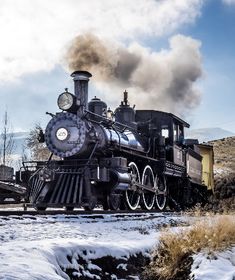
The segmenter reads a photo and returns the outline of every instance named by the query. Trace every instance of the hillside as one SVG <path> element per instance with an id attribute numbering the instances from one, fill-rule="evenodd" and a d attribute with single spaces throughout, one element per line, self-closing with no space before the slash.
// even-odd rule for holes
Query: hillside
<path id="1" fill-rule="evenodd" d="M 213 145 L 214 151 L 214 158 L 215 162 L 214 169 L 215 173 L 216 193 L 218 197 L 226 198 L 232 195 L 235 195 L 235 137 L 227 137 L 229 138 L 224 138 L 219 140 L 211 141 L 208 143 Z"/>
<path id="2" fill-rule="evenodd" d="M 213 145 L 214 151 L 215 163 L 216 169 L 222 168 L 223 169 L 230 169 L 234 171 L 235 169 L 235 137 L 230 137 L 221 139 L 217 140 L 208 142 Z"/>

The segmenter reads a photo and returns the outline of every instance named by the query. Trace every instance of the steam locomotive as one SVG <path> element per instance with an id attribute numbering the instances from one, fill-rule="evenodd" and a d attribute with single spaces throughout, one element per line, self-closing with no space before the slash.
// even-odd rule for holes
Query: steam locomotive
<path id="1" fill-rule="evenodd" d="M 207 172 L 212 163 L 207 156 L 212 153 L 212 147 L 205 145 L 199 145 L 197 140 L 185 139 L 184 134 L 184 128 L 190 127 L 188 123 L 173 114 L 154 110 L 137 110 L 129 104 L 127 91 L 119 107 L 112 113 L 105 102 L 95 96 L 88 104 L 88 82 L 92 75 L 86 71 L 75 71 L 72 75 L 74 82 L 74 95 L 67 90 L 58 96 L 57 104 L 61 111 L 53 115 L 46 128 L 45 133 L 40 133 L 40 142 L 44 141 L 51 152 L 51 157 L 46 161 L 24 163 L 22 169 L 16 173 L 16 183 L 25 186 L 28 190 L 28 199 L 36 209 L 43 210 L 49 207 L 63 207 L 69 211 L 76 207 L 82 207 L 87 210 L 92 210 L 98 205 L 102 205 L 104 209 L 116 210 L 121 209 L 135 210 L 141 208 L 148 210 L 155 208 L 162 210 L 168 205 L 172 209 L 180 209 L 194 205 L 199 202 L 205 202 L 208 189 L 213 189 L 213 173 Z M 52 155 L 57 156 L 57 160 L 53 159 Z"/>

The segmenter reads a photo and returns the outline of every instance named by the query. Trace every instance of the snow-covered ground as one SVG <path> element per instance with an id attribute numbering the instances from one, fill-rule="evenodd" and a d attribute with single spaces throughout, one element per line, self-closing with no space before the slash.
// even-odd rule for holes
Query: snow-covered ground
<path id="1" fill-rule="evenodd" d="M 106 215 L 95 218 L 86 216 L 73 216 L 59 215 L 46 217 L 42 216 L 32 217 L 34 216 L 14 217 L 8 218 L 4 217 L 0 217 L 0 279 L 12 280 L 15 279 L 29 280 L 36 279 L 69 279 L 67 274 L 62 271 L 70 268 L 79 270 L 78 258 L 86 259 L 91 269 L 95 267 L 97 271 L 99 268 L 92 264 L 91 260 L 110 255 L 119 259 L 125 260 L 130 256 L 140 252 L 145 253 L 153 248 L 156 243 L 158 235 L 158 229 L 161 225 L 171 223 L 176 221 L 180 221 L 180 217 L 172 217 L 168 215 L 161 214 L 149 215 L 144 216 L 134 215 L 134 218 L 127 216 L 124 218 L 119 215 Z M 90 272 L 83 269 L 91 278 L 95 279 Z M 120 263 L 120 268 L 125 269 L 125 264 Z"/>
<path id="2" fill-rule="evenodd" d="M 212 255 L 208 256 L 208 254 L 202 253 L 197 254 L 193 258 L 194 260 L 192 268 L 191 276 L 195 276 L 194 277 L 193 279 L 198 280 L 215 280 L 219 279 L 224 280 L 234 280 L 235 278 L 235 247 L 231 248 L 231 249 L 224 252 L 216 253 Z"/>
<path id="3" fill-rule="evenodd" d="M 154 247 L 158 241 L 159 229 L 164 225 L 175 225 L 189 219 L 181 216 L 175 216 L 165 213 L 143 215 L 135 214 L 132 216 L 114 215 L 68 216 L 70 215 L 40 216 L 32 216 L 26 215 L 22 217 L 13 216 L 9 217 L 0 217 L 0 279 L 9 280 L 31 280 L 35 279 L 40 280 L 50 280 L 69 279 L 69 270 L 76 279 L 82 274 L 87 277 L 82 279 L 105 279 L 98 276 L 99 272 L 102 268 L 97 261 L 109 256 L 119 261 L 114 263 L 112 259 L 102 260 L 111 263 L 105 263 L 106 267 L 111 266 L 116 266 L 114 270 L 128 270 L 127 261 L 132 255 L 138 257 L 140 253 L 145 257 Z M 207 280 L 211 279 L 216 280 L 235 280 L 235 248 L 225 252 L 216 254 L 214 258 L 208 258 L 207 254 L 200 253 L 194 256 L 194 261 L 191 275 L 194 275 L 194 280 Z M 140 279 L 134 275 L 129 278 L 119 278 L 114 274 L 109 274 L 106 279 Z"/>

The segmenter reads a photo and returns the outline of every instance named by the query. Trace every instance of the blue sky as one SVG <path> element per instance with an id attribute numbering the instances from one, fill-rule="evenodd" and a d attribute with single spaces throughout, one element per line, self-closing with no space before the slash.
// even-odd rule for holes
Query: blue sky
<path id="1" fill-rule="evenodd" d="M 199 83 L 202 93 L 202 97 L 201 104 L 186 117 L 191 124 L 191 128 L 197 128 L 218 127 L 235 132 L 235 2 L 228 5 L 219 0 L 209 0 L 204 2 L 201 10 L 201 14 L 194 23 L 184 26 L 180 29 L 180 33 L 190 36 L 201 41 L 201 51 L 203 62 L 203 68 L 204 74 Z M 149 44 L 153 49 L 156 45 L 159 47 L 164 47 L 168 44 L 166 39 L 158 40 L 157 38 L 150 40 Z"/>
<path id="2" fill-rule="evenodd" d="M 119 0 L 113 1 L 101 0 L 99 5 L 91 0 L 87 5 L 87 1 L 59 0 L 44 1 L 40 0 L 31 1 L 27 0 L 18 1 L 14 0 L 9 1 L 1 0 L 0 5 L 0 35 L 4 44 L 0 49 L 0 109 L 2 113 L 7 108 L 15 131 L 25 131 L 30 129 L 35 122 L 40 122 L 44 126 L 50 118 L 45 115 L 46 111 L 53 112 L 57 111 L 56 101 L 58 96 L 67 86 L 72 92 L 73 86 L 65 59 L 65 53 L 73 38 L 86 32 L 91 32 L 103 40 L 111 40 L 116 44 L 131 49 L 130 45 L 138 44 L 138 51 L 145 53 L 141 57 L 148 58 L 150 53 L 156 54 L 154 59 L 166 59 L 162 53 L 167 52 L 171 58 L 173 57 L 168 43 L 171 38 L 180 34 L 185 38 L 191 38 L 191 43 L 200 42 L 200 48 L 194 45 L 193 51 L 199 50 L 202 60 L 198 62 L 203 74 L 198 76 L 196 82 L 189 85 L 200 91 L 200 103 L 185 112 L 185 119 L 191 124 L 192 128 L 219 127 L 235 132 L 235 1 L 230 0 L 168 0 L 162 1 L 146 0 L 127 1 Z M 90 99 L 96 94 L 109 100 L 112 105 L 120 103 L 121 90 L 120 95 L 102 82 L 97 84 L 95 80 L 91 82 Z M 161 87 L 156 87 L 156 91 L 164 89 L 164 82 L 160 80 Z M 164 90 L 161 95 L 159 101 L 164 99 Z M 187 102 L 182 104 L 187 107 Z M 135 95 L 136 89 L 132 89 Z M 177 63 L 182 59 L 179 57 Z M 174 62 L 178 58 L 174 57 Z"/>
<path id="3" fill-rule="evenodd" d="M 196 127 L 207 127 L 218 126 L 235 132 L 235 5 L 224 5 L 221 1 L 211 0 L 202 8 L 202 14 L 191 28 L 186 29 L 186 34 L 190 34 L 192 37 L 199 38 L 202 43 L 201 49 L 203 60 L 205 76 L 201 82 L 201 86 L 203 94 L 201 105 L 197 108 L 193 114 L 193 125 Z"/>

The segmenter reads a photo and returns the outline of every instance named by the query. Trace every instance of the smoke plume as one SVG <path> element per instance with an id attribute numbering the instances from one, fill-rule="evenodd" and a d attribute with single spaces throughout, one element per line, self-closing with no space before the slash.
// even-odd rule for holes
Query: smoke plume
<path id="1" fill-rule="evenodd" d="M 129 90 L 130 100 L 132 103 L 136 104 L 138 109 L 152 109 L 168 111 L 182 116 L 186 111 L 191 109 L 198 105 L 200 101 L 200 93 L 194 84 L 202 75 L 202 65 L 200 51 L 200 42 L 189 37 L 178 35 L 173 36 L 169 41 L 169 49 L 158 52 L 153 52 L 149 49 L 135 43 L 126 48 L 109 41 L 102 40 L 91 34 L 77 36 L 72 43 L 67 55 L 67 58 L 70 70 L 85 70 L 90 71 L 93 75 L 93 80 L 101 91 L 104 98 L 112 104 L 117 103 L 121 96 L 121 92 L 125 89 Z"/>

